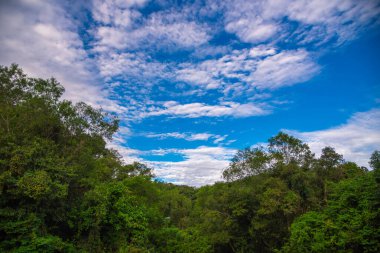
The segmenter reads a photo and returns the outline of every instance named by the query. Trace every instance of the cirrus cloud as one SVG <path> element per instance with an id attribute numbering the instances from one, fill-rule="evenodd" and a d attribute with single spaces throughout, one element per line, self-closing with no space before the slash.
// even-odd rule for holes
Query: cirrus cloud
<path id="1" fill-rule="evenodd" d="M 242 104 L 237 103 L 233 102 L 223 102 L 217 105 L 209 105 L 202 103 L 198 103 L 180 104 L 174 101 L 168 101 L 163 104 L 163 108 L 152 111 L 147 113 L 146 116 L 153 116 L 168 115 L 174 117 L 194 118 L 203 117 L 213 117 L 230 116 L 238 118 L 241 117 L 257 116 L 264 115 L 270 113 L 270 111 L 263 108 L 263 105 L 256 105 L 252 103 Z"/>

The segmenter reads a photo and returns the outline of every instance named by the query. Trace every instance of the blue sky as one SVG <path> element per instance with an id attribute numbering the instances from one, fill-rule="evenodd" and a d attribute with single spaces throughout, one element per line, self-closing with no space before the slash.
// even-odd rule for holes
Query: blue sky
<path id="1" fill-rule="evenodd" d="M 371 151 L 380 148 L 380 33 L 379 26 L 380 2 L 364 0 L 330 0 L 184 1 L 117 0 L 65 1 L 18 0 L 0 2 L 0 65 L 18 63 L 29 75 L 41 77 L 56 77 L 66 89 L 65 98 L 74 101 L 84 101 L 92 105 L 117 114 L 121 120 L 120 130 L 108 145 L 118 150 L 127 162 L 140 161 L 153 167 L 157 176 L 165 181 L 198 186 L 221 180 L 221 172 L 238 149 L 254 145 L 265 144 L 267 139 L 282 130 L 290 133 L 308 143 L 317 156 L 321 148 L 328 145 L 332 146 L 346 158 L 366 167 Z"/>

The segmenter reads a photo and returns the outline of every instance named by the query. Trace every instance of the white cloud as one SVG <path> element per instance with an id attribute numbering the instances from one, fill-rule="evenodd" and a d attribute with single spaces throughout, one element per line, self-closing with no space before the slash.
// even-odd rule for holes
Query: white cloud
<path id="1" fill-rule="evenodd" d="M 128 22 L 124 25 L 117 25 L 114 20 L 112 26 L 106 25 L 112 21 L 105 22 L 95 29 L 95 36 L 98 40 L 94 48 L 94 52 L 101 52 L 110 49 L 125 49 L 132 50 L 148 48 L 157 48 L 171 50 L 176 50 L 179 48 L 194 48 L 207 42 L 212 38 L 209 34 L 210 30 L 207 26 L 196 22 L 196 21 L 186 19 L 181 13 L 168 10 L 169 11 L 156 12 L 147 17 L 143 17 L 135 11 L 128 16 Z M 128 10 L 122 10 L 118 7 L 114 7 L 111 13 L 117 13 L 121 11 L 125 12 Z M 93 11 L 93 16 L 97 17 L 97 7 Z"/>
<path id="2" fill-rule="evenodd" d="M 312 77 L 319 72 L 319 67 L 313 60 L 305 50 L 294 50 L 292 51 L 285 51 L 269 57 L 259 62 L 256 69 L 251 76 L 253 82 L 257 87 L 262 88 L 273 89 L 291 85 L 309 80 Z"/>
<path id="3" fill-rule="evenodd" d="M 213 183 L 222 180 L 222 172 L 229 164 L 230 160 L 237 150 L 220 147 L 213 147 L 201 146 L 194 149 L 178 149 L 158 150 L 159 153 L 164 154 L 168 154 L 172 153 L 182 155 L 185 160 L 177 162 L 150 161 L 149 163 L 156 168 L 155 172 L 158 177 L 171 181 L 177 184 L 185 184 L 195 186 L 200 186 Z"/>
<path id="4" fill-rule="evenodd" d="M 184 184 L 194 186 L 200 186 L 213 183 L 222 180 L 222 172 L 229 164 L 236 151 L 235 149 L 220 147 L 199 146 L 199 147 L 192 149 L 160 149 L 147 151 L 143 151 L 130 148 L 125 144 L 125 139 L 120 141 L 116 139 L 114 141 L 107 144 L 107 147 L 117 150 L 125 163 L 132 163 L 136 161 L 147 164 L 149 167 L 153 168 L 156 176 L 163 179 L 176 184 Z M 144 155 L 164 156 L 169 154 L 175 154 L 183 157 L 183 160 L 178 162 L 164 161 L 158 161 L 143 159 L 139 156 Z"/>
<path id="5" fill-rule="evenodd" d="M 146 113 L 145 117 L 151 116 L 168 115 L 174 117 L 192 118 L 203 117 L 215 117 L 230 116 L 239 118 L 240 117 L 244 117 L 264 115 L 271 112 L 263 108 L 263 105 L 256 105 L 252 103 L 242 104 L 237 103 L 233 102 L 223 102 L 218 105 L 207 105 L 202 103 L 198 103 L 180 104 L 174 101 L 168 101 L 163 104 L 163 108 L 157 109 L 150 112 Z"/>
<path id="6" fill-rule="evenodd" d="M 214 89 L 219 87 L 220 85 L 220 81 L 216 80 L 212 75 L 213 74 L 207 71 L 208 70 L 189 68 L 184 68 L 186 69 L 181 69 L 177 71 L 177 79 L 188 83 L 204 86 L 207 89 Z"/>
<path id="7" fill-rule="evenodd" d="M 97 45 L 97 47 L 95 47 L 94 51 L 101 52 L 107 51 L 111 48 L 122 49 L 126 47 L 129 40 L 128 34 L 124 31 L 119 28 L 115 27 L 103 26 L 98 26 L 97 29 L 95 36 L 98 40 Z"/>
<path id="8" fill-rule="evenodd" d="M 257 43 L 269 40 L 280 40 L 285 41 L 292 37 L 292 41 L 302 44 L 309 43 L 320 45 L 328 41 L 333 40 L 338 44 L 354 39 L 363 27 L 367 26 L 379 21 L 380 7 L 378 1 L 354 0 L 264 0 L 252 1 L 237 0 L 225 2 L 220 6 L 224 9 L 225 25 L 226 31 L 236 34 L 242 41 L 246 42 Z M 297 22 L 297 26 L 291 27 L 284 19 Z"/>
<path id="9" fill-rule="evenodd" d="M 261 45 L 254 47 L 250 49 L 249 54 L 249 56 L 254 57 L 259 57 L 268 56 L 276 54 L 276 49 L 272 47 L 265 45 Z"/>
<path id="10" fill-rule="evenodd" d="M 313 77 L 320 70 L 318 65 L 306 50 L 302 49 L 296 50 L 286 50 L 278 52 L 275 48 L 261 45 L 250 49 L 235 50 L 231 53 L 223 56 L 218 59 L 206 60 L 197 64 L 182 64 L 180 68 L 176 73 L 176 79 L 207 89 L 221 89 L 225 91 L 235 90 L 240 91 L 254 88 L 265 89 L 274 89 L 306 81 Z"/>
<path id="11" fill-rule="evenodd" d="M 271 38 L 276 33 L 279 28 L 275 23 L 265 22 L 260 19 L 242 18 L 240 19 L 234 20 L 226 24 L 226 31 L 237 34 L 237 35 L 242 41 L 256 43 L 263 42 Z"/>
<path id="12" fill-rule="evenodd" d="M 326 146 L 330 146 L 335 148 L 337 152 L 343 154 L 345 159 L 349 161 L 353 161 L 359 164 L 359 165 L 368 167 L 369 158 L 372 152 L 380 149 L 380 109 L 374 109 L 369 111 L 356 113 L 347 121 L 347 123 L 340 126 L 324 130 L 309 132 L 287 131 L 291 134 L 307 142 L 315 153 L 320 154 L 321 149 Z"/>
<path id="13" fill-rule="evenodd" d="M 125 1 L 113 0 L 108 0 L 104 1 L 98 0 L 94 0 L 92 3 L 92 13 L 95 20 L 106 25 L 114 25 L 124 27 L 130 26 L 134 18 L 138 18 L 140 16 L 138 12 L 132 9 L 134 7 L 140 7 L 144 5 L 148 0 L 129 0 Z"/>
<path id="14" fill-rule="evenodd" d="M 140 80 L 147 80 L 153 78 L 163 78 L 168 77 L 169 73 L 168 66 L 154 60 L 142 53 L 120 53 L 110 52 L 108 53 L 104 53 L 98 56 L 97 61 L 101 76 L 108 78 L 118 76 L 122 76 L 126 79 L 131 78 L 137 78 Z"/>
<path id="15" fill-rule="evenodd" d="M 115 15 L 121 11 L 126 10 L 137 12 L 139 7 L 144 5 L 144 1 L 122 5 L 116 1 L 107 1 L 103 4 L 94 4 L 93 9 L 93 17 L 98 20 L 99 25 L 93 29 L 95 38 L 91 52 L 95 54 L 96 65 L 99 70 L 100 76 L 104 78 L 107 82 L 112 82 L 112 79 L 123 79 L 118 86 L 129 93 L 130 97 L 127 100 L 138 101 L 143 106 L 136 109 L 141 112 L 145 112 L 145 107 L 144 102 L 149 99 L 153 86 L 162 80 L 172 80 L 173 76 L 172 69 L 176 67 L 177 63 L 165 62 L 161 62 L 149 56 L 151 54 L 145 51 L 146 49 L 153 50 L 155 49 L 164 50 L 190 49 L 205 43 L 211 38 L 208 34 L 209 29 L 207 27 L 187 18 L 176 10 L 169 9 L 165 11 L 154 12 L 147 16 L 135 15 L 128 25 L 117 24 Z M 167 92 L 163 86 L 155 87 L 162 92 Z"/>
<path id="16" fill-rule="evenodd" d="M 97 75 L 90 69 L 94 66 L 83 47 L 82 41 L 76 31 L 77 27 L 69 18 L 67 14 L 59 4 L 50 3 L 45 1 L 14 1 L 6 3 L 0 2 L 0 41 L 2 46 L 0 48 L 0 64 L 5 65 L 9 65 L 12 63 L 18 63 L 24 70 L 28 74 L 35 77 L 49 78 L 53 76 L 59 80 L 66 89 L 64 97 L 76 102 L 83 101 L 98 107 L 100 106 L 107 110 L 118 112 L 123 112 L 124 108 L 113 101 L 107 98 L 107 95 L 97 83 Z"/>
<path id="17" fill-rule="evenodd" d="M 187 82 L 208 89 L 214 89 L 221 88 L 229 82 L 228 79 L 233 79 L 245 82 L 248 81 L 247 76 L 255 69 L 258 59 L 249 57 L 249 51 L 244 49 L 245 50 L 236 50 L 217 59 L 206 60 L 196 64 L 182 64 L 176 74 L 178 80 Z"/>
<path id="18" fill-rule="evenodd" d="M 191 134 L 189 138 L 189 140 L 207 140 L 212 137 L 214 137 L 213 135 L 206 133 L 198 133 L 196 134 Z"/>
<path id="19" fill-rule="evenodd" d="M 217 144 L 224 141 L 228 136 L 229 135 L 222 135 L 224 136 L 220 136 L 213 141 L 214 144 Z M 232 144 L 230 143 L 237 141 L 235 140 L 230 140 L 225 144 L 227 145 Z"/>
<path id="20" fill-rule="evenodd" d="M 179 13 L 161 12 L 163 13 L 156 13 L 152 14 L 145 24 L 144 29 L 139 32 L 143 34 L 148 37 L 152 37 L 158 40 L 160 44 L 173 44 L 180 47 L 194 47 L 199 46 L 207 42 L 211 37 L 209 34 L 209 28 L 206 26 L 198 23 L 194 21 L 184 19 L 184 17 Z"/>
<path id="21" fill-rule="evenodd" d="M 152 133 L 144 134 L 143 136 L 150 138 L 154 138 L 165 139 L 170 138 L 183 139 L 189 141 L 208 141 L 209 139 L 213 139 L 214 141 L 212 142 L 217 143 L 218 143 L 226 139 L 227 135 L 221 136 L 221 135 L 206 133 L 184 133 L 174 132 L 171 132 L 167 133 Z"/>

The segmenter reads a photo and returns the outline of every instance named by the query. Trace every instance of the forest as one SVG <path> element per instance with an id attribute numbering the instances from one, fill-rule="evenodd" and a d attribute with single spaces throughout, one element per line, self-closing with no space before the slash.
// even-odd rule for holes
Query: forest
<path id="1" fill-rule="evenodd" d="M 312 153 L 308 145 L 282 131 L 268 140 L 268 146 L 248 148 L 238 151 L 228 167 L 223 170 L 223 181 L 197 188 L 166 183 L 155 179 L 154 170 L 141 163 L 125 164 L 117 151 L 107 148 L 106 144 L 117 130 L 119 122 L 116 116 L 83 103 L 75 103 L 62 99 L 64 88 L 56 79 L 29 78 L 18 65 L 0 66 L 0 252 L 156 252 L 160 253 L 259 252 L 380 252 L 380 152 L 373 150 L 368 169 L 346 160 L 331 147 L 324 147 L 319 157 Z"/>

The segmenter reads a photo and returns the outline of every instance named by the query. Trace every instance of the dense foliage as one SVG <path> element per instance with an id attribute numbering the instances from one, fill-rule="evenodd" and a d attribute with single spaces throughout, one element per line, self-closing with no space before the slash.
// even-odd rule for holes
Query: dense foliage
<path id="1" fill-rule="evenodd" d="M 316 158 L 307 145 L 283 132 L 271 138 L 267 147 L 248 148 L 238 152 L 223 174 L 226 181 L 199 188 L 162 183 L 153 180 L 154 176 L 149 168 L 140 163 L 124 164 L 117 152 L 106 148 L 106 143 L 118 129 L 118 121 L 114 116 L 82 103 L 75 104 L 61 99 L 64 89 L 57 81 L 29 78 L 15 65 L 0 68 L 0 252 L 238 252 L 380 252 L 380 152 L 374 152 L 370 161 L 372 172 L 345 160 L 330 147 L 323 148 L 321 157 Z"/>

